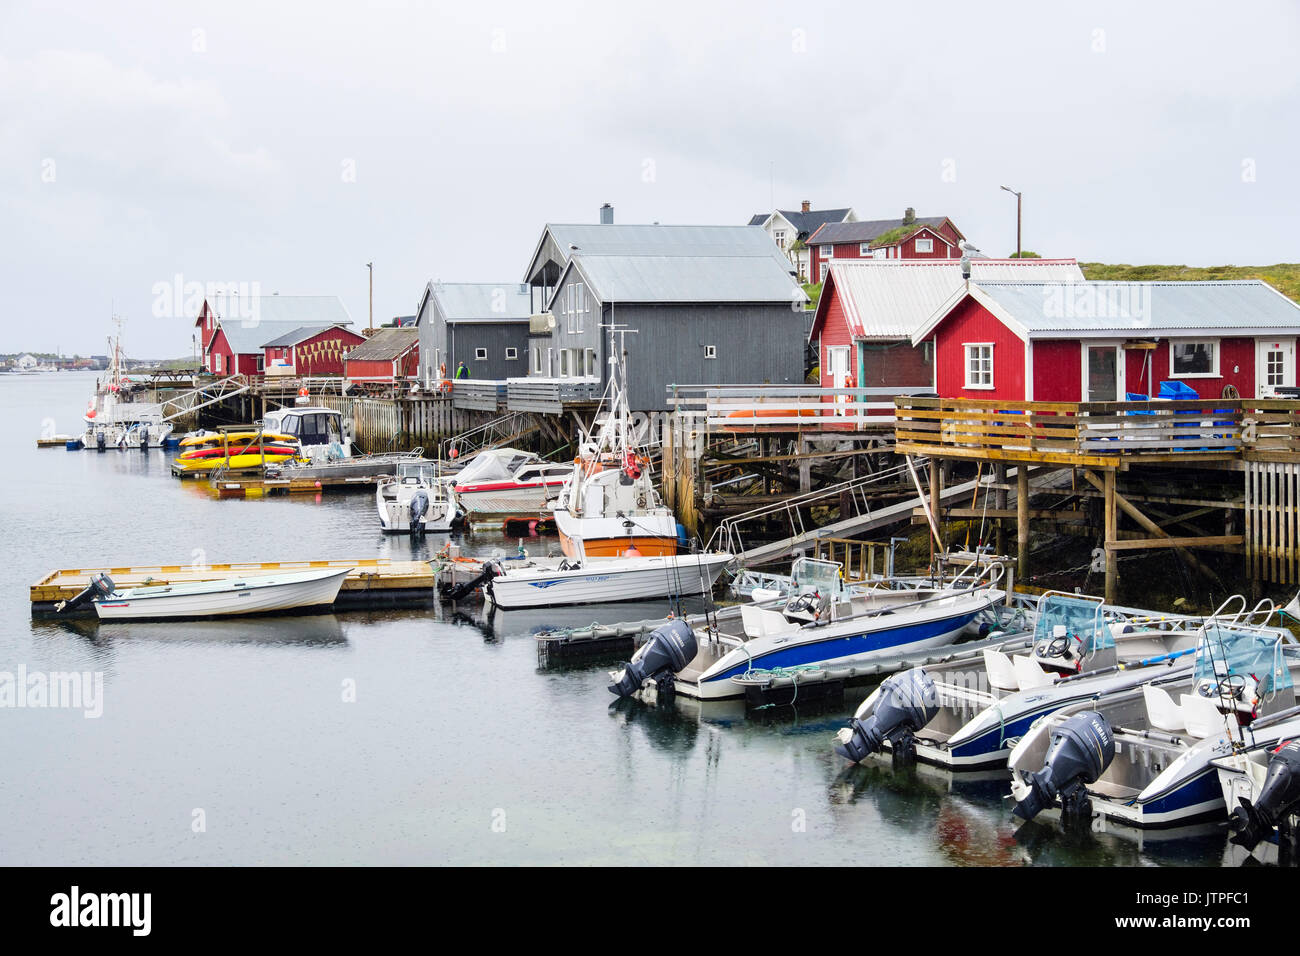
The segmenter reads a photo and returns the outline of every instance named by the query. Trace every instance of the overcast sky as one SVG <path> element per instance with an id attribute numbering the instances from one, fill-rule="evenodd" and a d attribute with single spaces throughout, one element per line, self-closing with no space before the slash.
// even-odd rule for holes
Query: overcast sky
<path id="1" fill-rule="evenodd" d="M 987 254 L 1006 255 L 1015 249 L 1015 202 L 1002 183 L 1024 191 L 1024 246 L 1045 255 L 1130 263 L 1247 264 L 1297 261 L 1299 8 L 1296 4 L 945 4 L 686 3 L 269 3 L 3 2 L 0 6 L 0 202 L 1 350 L 102 351 L 113 310 L 126 318 L 126 351 L 139 358 L 189 355 L 193 316 L 155 315 L 155 288 L 174 281 L 259 283 L 262 293 L 339 295 L 359 326 L 367 319 L 367 261 L 375 261 L 375 322 L 412 312 L 426 281 L 519 281 L 545 222 L 595 222 L 600 204 L 613 203 L 617 222 L 736 223 L 773 208 L 853 206 L 861 219 L 945 215 Z"/>

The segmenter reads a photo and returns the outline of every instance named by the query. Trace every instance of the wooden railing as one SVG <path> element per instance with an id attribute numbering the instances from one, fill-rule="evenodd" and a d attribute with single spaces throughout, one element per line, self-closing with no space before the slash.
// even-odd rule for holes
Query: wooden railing
<path id="1" fill-rule="evenodd" d="M 702 412 L 710 431 L 773 432 L 876 429 L 893 425 L 896 396 L 923 389 L 906 390 L 893 387 L 846 388 L 825 388 L 814 386 L 749 385 L 668 385 L 668 402 L 675 410 Z"/>
<path id="2" fill-rule="evenodd" d="M 1016 460 L 1036 460 L 1103 464 L 1118 457 L 1151 460 L 1196 457 L 1235 457 L 1246 451 L 1271 452 L 1300 452 L 1300 401 L 1267 399 L 1217 399 L 1094 403 L 1020 402 L 966 399 L 900 398 L 896 401 L 895 439 L 900 453 Z"/>
<path id="3" fill-rule="evenodd" d="M 535 377 L 507 379 L 507 406 L 511 411 L 561 414 L 566 404 L 583 404 L 599 402 L 603 386 L 597 379 L 558 379 Z"/>

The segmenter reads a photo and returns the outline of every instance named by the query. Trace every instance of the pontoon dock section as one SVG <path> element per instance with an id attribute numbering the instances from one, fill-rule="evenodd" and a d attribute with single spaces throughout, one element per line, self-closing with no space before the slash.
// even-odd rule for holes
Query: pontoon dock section
<path id="1" fill-rule="evenodd" d="M 30 587 L 31 611 L 33 618 L 95 618 L 94 607 L 87 605 L 60 615 L 54 608 L 58 602 L 71 599 L 84 589 L 92 574 L 106 571 L 119 588 L 212 580 L 248 575 L 333 567 L 354 569 L 345 579 L 334 606 L 334 610 L 360 610 L 389 607 L 426 607 L 435 604 L 434 572 L 426 562 L 380 559 L 259 562 L 196 566 L 178 565 L 62 569 L 51 572 Z"/>

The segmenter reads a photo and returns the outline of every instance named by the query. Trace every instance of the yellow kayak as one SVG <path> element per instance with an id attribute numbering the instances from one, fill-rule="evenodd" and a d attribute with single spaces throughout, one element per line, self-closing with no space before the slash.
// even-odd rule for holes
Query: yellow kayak
<path id="1" fill-rule="evenodd" d="M 256 431 L 238 431 L 240 432 L 214 433 L 186 437 L 180 441 L 179 446 L 185 448 L 221 444 L 224 438 L 227 444 L 255 442 L 260 439 L 269 442 L 297 442 L 296 437 L 282 433 L 269 431 L 260 432 Z"/>
<path id="2" fill-rule="evenodd" d="M 180 457 L 173 462 L 173 466 L 179 470 L 190 472 L 200 472 L 222 467 L 234 470 L 257 468 L 264 464 L 275 464 L 295 458 L 295 454 L 259 454 L 236 454 L 229 457 L 216 456 L 190 459 Z"/>

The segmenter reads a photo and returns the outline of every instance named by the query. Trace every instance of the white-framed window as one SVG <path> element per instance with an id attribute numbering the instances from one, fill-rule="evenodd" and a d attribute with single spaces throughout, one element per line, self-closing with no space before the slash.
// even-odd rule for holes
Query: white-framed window
<path id="1" fill-rule="evenodd" d="M 573 282 L 567 287 L 566 298 L 568 321 L 568 332 L 573 333 L 583 332 L 583 315 L 591 310 L 585 287 L 581 282 Z"/>
<path id="2" fill-rule="evenodd" d="M 259 374 L 264 372 L 265 359 L 264 355 L 258 355 L 256 358 L 256 370 Z"/>
<path id="3" fill-rule="evenodd" d="M 531 367 L 531 373 L 535 375 L 541 375 L 543 372 L 542 359 L 542 350 L 540 346 L 530 347 Z"/>
<path id="4" fill-rule="evenodd" d="M 783 250 L 785 249 L 785 230 L 776 230 L 773 234 L 774 239 L 779 248 Z"/>
<path id="5" fill-rule="evenodd" d="M 915 251 L 918 253 L 933 253 L 933 238 L 917 238 L 915 241 Z"/>
<path id="6" fill-rule="evenodd" d="M 706 345 L 704 348 L 704 355 L 705 359 L 716 359 L 717 355 L 715 345 Z"/>
<path id="7" fill-rule="evenodd" d="M 819 250 L 821 259 L 828 264 L 833 257 L 833 245 L 822 245 Z"/>
<path id="8" fill-rule="evenodd" d="M 968 389 L 994 389 L 993 364 L 993 343 L 965 343 L 963 347 L 965 356 L 965 376 L 964 387 Z"/>
<path id="9" fill-rule="evenodd" d="M 507 347 L 505 351 L 505 359 L 508 361 L 518 360 L 518 349 L 515 347 Z"/>
<path id="10" fill-rule="evenodd" d="M 570 350 L 564 349 L 560 351 L 560 377 L 568 377 L 570 373 L 569 356 L 570 358 Z"/>
<path id="11" fill-rule="evenodd" d="M 474 356 L 476 361 L 485 361 L 488 357 L 488 352 L 487 348 L 475 348 Z"/>
<path id="12" fill-rule="evenodd" d="M 585 373 L 587 377 L 598 377 L 596 350 L 589 348 L 585 350 L 586 362 L 586 371 Z"/>
<path id="13" fill-rule="evenodd" d="M 217 374 L 222 372 L 222 361 L 223 357 L 221 353 L 218 352 L 213 354 L 214 370 Z"/>
<path id="14" fill-rule="evenodd" d="M 1170 376 L 1176 378 L 1219 377 L 1219 341 L 1212 339 L 1206 340 L 1170 340 Z"/>
<path id="15" fill-rule="evenodd" d="M 862 242 L 859 247 L 859 256 L 863 258 L 869 258 L 873 256 L 873 251 L 871 250 L 869 242 Z"/>

